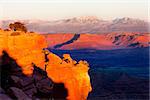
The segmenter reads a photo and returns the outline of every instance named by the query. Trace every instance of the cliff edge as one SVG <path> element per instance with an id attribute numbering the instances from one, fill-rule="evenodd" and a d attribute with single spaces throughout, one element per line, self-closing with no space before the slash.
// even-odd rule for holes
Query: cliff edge
<path id="1" fill-rule="evenodd" d="M 89 92 L 92 90 L 90 82 L 90 78 L 88 74 L 89 66 L 88 68 L 88 63 L 85 61 L 81 61 L 77 62 L 72 59 L 69 54 L 65 54 L 64 53 L 63 58 L 61 58 L 44 48 L 47 48 L 47 43 L 45 37 L 41 35 L 34 33 L 27 33 L 16 31 L 17 32 L 10 31 L 6 31 L 0 30 L 0 56 L 2 56 L 4 51 L 12 58 L 16 61 L 16 62 L 21 68 L 23 73 L 28 76 L 32 76 L 34 68 L 34 66 L 36 66 L 43 70 L 47 72 L 47 76 L 51 79 L 56 83 L 63 83 L 65 87 L 68 91 L 68 95 L 66 99 L 71 100 L 85 100 L 87 97 Z"/>

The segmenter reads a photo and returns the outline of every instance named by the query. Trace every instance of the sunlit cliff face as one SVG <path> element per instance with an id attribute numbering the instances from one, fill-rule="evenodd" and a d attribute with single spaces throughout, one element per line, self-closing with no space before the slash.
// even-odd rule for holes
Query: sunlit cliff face
<path id="1" fill-rule="evenodd" d="M 89 66 L 88 68 L 88 63 L 85 61 L 79 61 L 78 63 L 71 58 L 70 55 L 66 54 L 63 55 L 63 59 L 62 59 L 58 56 L 46 50 L 43 50 L 43 48 L 47 48 L 47 44 L 45 38 L 42 36 L 35 33 L 28 33 L 18 32 L 17 34 L 14 32 L 10 31 L 6 31 L 0 30 L 0 56 L 2 55 L 2 51 L 4 51 L 8 53 L 10 57 L 11 57 L 16 60 L 17 64 L 20 66 L 21 66 L 23 73 L 29 76 L 31 76 L 33 72 L 33 64 L 39 67 L 47 72 L 49 78 L 51 78 L 54 82 L 59 83 L 64 83 L 65 86 L 68 90 L 68 95 L 67 99 L 72 100 L 85 100 L 87 97 L 89 92 L 92 90 L 90 82 L 90 78 L 88 74 Z M 48 60 L 46 63 L 45 60 L 45 52 L 47 55 Z"/>

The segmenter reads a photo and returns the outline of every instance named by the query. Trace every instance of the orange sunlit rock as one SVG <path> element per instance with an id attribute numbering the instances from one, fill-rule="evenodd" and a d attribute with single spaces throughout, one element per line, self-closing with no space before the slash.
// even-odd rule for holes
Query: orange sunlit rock
<path id="1" fill-rule="evenodd" d="M 42 36 L 35 33 L 29 33 L 17 32 L 17 34 L 13 33 L 15 32 L 10 31 L 6 31 L 0 30 L 0 56 L 2 55 L 2 51 L 6 51 L 9 55 L 11 57 L 16 60 L 17 64 L 20 66 L 21 66 L 23 73 L 27 75 L 31 75 L 33 72 L 33 64 L 43 69 L 44 71 L 46 65 L 46 72 L 48 73 L 48 77 L 52 79 L 54 82 L 59 83 L 64 83 L 64 84 L 68 91 L 68 95 L 67 99 L 70 100 L 84 100 L 87 98 L 88 94 L 91 90 L 90 78 L 88 74 L 88 70 L 89 70 L 88 64 L 86 61 L 82 61 L 78 62 L 78 63 L 71 58 L 70 55 L 66 54 L 63 55 L 63 59 L 62 59 L 58 56 L 52 53 L 47 51 L 47 56 L 49 60 L 46 64 L 45 60 L 45 55 L 43 52 L 43 48 L 47 48 L 47 44 L 46 39 Z"/>
<path id="2" fill-rule="evenodd" d="M 79 64 L 72 63 L 74 62 L 70 56 L 71 55 L 66 54 L 62 56 L 65 58 L 62 61 L 62 63 L 59 62 L 61 62 L 59 58 L 57 58 L 58 60 L 58 62 L 55 58 L 56 63 L 53 63 L 53 60 L 50 60 L 50 61 L 47 68 L 48 76 L 52 78 L 52 80 L 53 80 L 58 83 L 64 83 L 66 88 L 68 89 L 69 94 L 68 99 L 71 100 L 85 100 L 88 95 L 89 91 L 91 91 L 90 79 L 88 73 L 88 69 L 90 69 L 86 66 L 88 66 L 87 62 L 83 61 L 80 61 Z M 49 59 L 52 57 L 50 56 L 49 56 L 50 58 Z M 67 59 L 68 61 L 65 60 Z"/>

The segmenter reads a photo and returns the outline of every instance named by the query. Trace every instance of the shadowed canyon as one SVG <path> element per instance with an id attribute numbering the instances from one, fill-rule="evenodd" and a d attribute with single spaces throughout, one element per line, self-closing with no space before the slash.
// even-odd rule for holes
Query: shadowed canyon
<path id="1" fill-rule="evenodd" d="M 80 18 L 66 19 L 52 22 L 46 21 L 29 21 L 27 20 L 23 21 L 25 26 L 25 30 L 16 30 L 15 27 L 8 27 L 11 29 L 5 29 L 7 24 L 14 21 L 13 20 L 1 21 L 0 24 L 3 29 L 0 29 L 0 65 L 1 77 L 0 98 L 9 100 L 13 99 L 17 99 L 21 100 L 23 99 L 36 100 L 36 99 L 43 100 L 54 100 L 87 100 L 85 99 L 92 100 L 132 100 L 130 99 L 149 100 L 149 56 L 150 36 L 146 26 L 149 24 L 141 20 L 128 18 L 116 19 L 112 21 L 106 21 L 95 18 L 87 17 L 89 18 Z M 29 29 L 27 33 L 26 27 Z"/>

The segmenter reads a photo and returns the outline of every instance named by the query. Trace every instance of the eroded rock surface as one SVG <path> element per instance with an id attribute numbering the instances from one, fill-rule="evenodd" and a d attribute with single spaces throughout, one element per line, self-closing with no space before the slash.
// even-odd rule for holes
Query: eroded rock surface
<path id="1" fill-rule="evenodd" d="M 88 68 L 88 63 L 85 61 L 79 61 L 78 63 L 71 58 L 70 55 L 66 54 L 63 55 L 64 58 L 62 59 L 58 56 L 47 50 L 46 50 L 42 48 L 47 48 L 47 43 L 44 37 L 35 33 L 28 33 L 18 32 L 21 34 L 12 35 L 10 35 L 15 33 L 11 31 L 6 31 L 0 30 L 0 56 L 2 56 L 2 51 L 5 51 L 10 57 L 14 59 L 21 68 L 22 72 L 30 78 L 33 74 L 34 66 L 38 67 L 44 71 L 46 71 L 48 78 L 52 79 L 53 82 L 58 83 L 63 83 L 65 87 L 68 91 L 68 94 L 67 99 L 72 100 L 84 100 L 87 98 L 88 94 L 91 90 L 90 78 L 88 74 L 89 66 Z M 22 80 L 12 76 L 15 81 L 22 81 Z M 39 88 L 42 88 L 41 84 L 39 84 Z M 44 82 L 43 85 L 45 84 Z"/>

